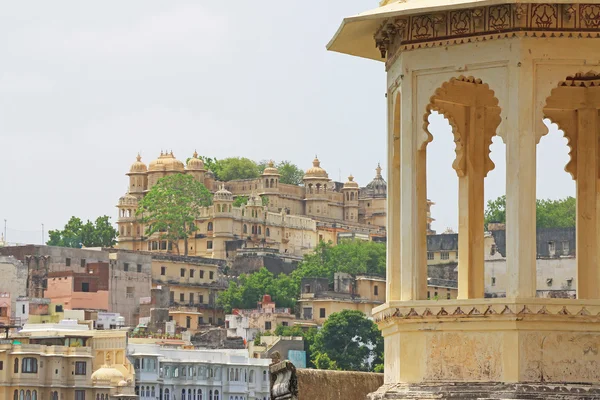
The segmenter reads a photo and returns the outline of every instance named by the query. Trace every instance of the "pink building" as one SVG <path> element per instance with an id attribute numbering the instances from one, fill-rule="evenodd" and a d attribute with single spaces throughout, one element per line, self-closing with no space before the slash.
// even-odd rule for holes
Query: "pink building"
<path id="1" fill-rule="evenodd" d="M 85 272 L 62 271 L 52 272 L 48 273 L 48 287 L 45 293 L 44 297 L 49 299 L 54 303 L 61 303 L 65 309 L 77 309 L 109 311 L 108 263 L 95 263 L 86 265 Z"/>

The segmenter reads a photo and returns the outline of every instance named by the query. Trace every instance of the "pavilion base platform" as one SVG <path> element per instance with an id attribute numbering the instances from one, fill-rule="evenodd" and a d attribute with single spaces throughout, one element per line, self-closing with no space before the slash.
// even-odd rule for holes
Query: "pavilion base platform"
<path id="1" fill-rule="evenodd" d="M 584 300 L 533 298 L 527 299 L 496 298 L 492 299 L 452 300 L 435 301 L 431 300 L 391 302 L 374 309 L 374 316 L 383 334 L 385 343 L 385 384 L 377 391 L 368 396 L 372 400 L 395 399 L 600 399 L 600 300 Z"/>
<path id="2" fill-rule="evenodd" d="M 444 400 L 449 399 L 457 400 L 464 399 L 475 399 L 480 400 L 499 399 L 555 400 L 570 399 L 587 400 L 600 399 L 600 385 L 582 384 L 555 384 L 499 383 L 464 382 L 460 383 L 401 384 L 391 384 L 382 386 L 378 391 L 369 395 L 368 400 L 384 400 L 391 399 L 395 400 L 434 399 Z"/>

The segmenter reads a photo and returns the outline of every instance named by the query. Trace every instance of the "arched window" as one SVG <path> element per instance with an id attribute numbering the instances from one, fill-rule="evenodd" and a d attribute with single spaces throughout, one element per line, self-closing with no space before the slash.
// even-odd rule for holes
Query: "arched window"
<path id="1" fill-rule="evenodd" d="M 56 390 L 53 394 L 53 396 L 52 400 L 58 400 L 59 398 L 58 393 Z"/>
<path id="2" fill-rule="evenodd" d="M 19 400 L 25 400 L 25 394 L 24 390 L 20 390 L 19 396 Z"/>
<path id="3" fill-rule="evenodd" d="M 13 400 L 18 400 L 18 390 L 14 390 L 14 393 Z"/>
<path id="4" fill-rule="evenodd" d="M 213 392 L 211 389 L 209 392 L 209 399 L 207 400 L 214 400 L 213 397 Z"/>
<path id="5" fill-rule="evenodd" d="M 209 222 L 207 226 L 207 231 L 213 231 L 213 223 L 211 222 Z"/>
<path id="6" fill-rule="evenodd" d="M 201 389 L 198 389 L 198 400 L 203 400 L 203 394 Z"/>
<path id="7" fill-rule="evenodd" d="M 239 381 L 239 370 L 237 367 L 235 370 L 235 381 Z"/>
<path id="8" fill-rule="evenodd" d="M 247 226 L 245 223 L 243 226 L 243 233 L 246 234 L 247 234 Z"/>
<path id="9" fill-rule="evenodd" d="M 148 386 L 146 386 L 146 392 L 145 390 L 146 397 L 150 397 L 150 387 Z"/>
<path id="10" fill-rule="evenodd" d="M 192 400 L 192 390 L 190 389 L 188 389 L 188 400 Z M 181 399 L 183 400 L 183 398 Z"/>
<path id="11" fill-rule="evenodd" d="M 252 383 L 254 382 L 254 370 L 250 370 L 249 377 L 249 382 Z"/>
<path id="12" fill-rule="evenodd" d="M 152 386 L 151 391 L 151 397 L 154 398 L 155 398 L 156 394 L 155 390 L 155 386 Z"/>
<path id="13" fill-rule="evenodd" d="M 170 393 L 169 389 L 165 389 L 164 394 L 164 399 L 162 400 L 170 400 Z"/>
<path id="14" fill-rule="evenodd" d="M 217 390 L 215 390 L 214 395 L 214 400 L 219 400 L 219 391 Z"/>
<path id="15" fill-rule="evenodd" d="M 28 390 L 26 392 L 25 400 L 31 400 L 31 392 L 32 391 Z"/>
<path id="16" fill-rule="evenodd" d="M 14 368 L 13 372 L 16 373 L 20 372 L 19 371 L 19 359 L 17 358 L 15 358 L 14 363 Z"/>
<path id="17" fill-rule="evenodd" d="M 260 225 L 258 228 L 258 234 L 260 235 L 262 231 L 262 229 Z"/>
<path id="18" fill-rule="evenodd" d="M 185 398 L 186 390 L 184 389 L 182 389 L 181 400 L 185 400 Z"/>
<path id="19" fill-rule="evenodd" d="M 267 380 L 267 372 L 265 371 L 263 371 L 263 382 L 266 382 Z"/>

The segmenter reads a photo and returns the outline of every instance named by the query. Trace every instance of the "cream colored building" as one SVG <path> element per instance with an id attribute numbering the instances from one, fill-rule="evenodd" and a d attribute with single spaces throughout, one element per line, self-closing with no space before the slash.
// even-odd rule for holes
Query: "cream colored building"
<path id="1" fill-rule="evenodd" d="M 79 323 L 75 320 L 65 321 L 58 323 L 26 324 L 21 331 L 12 335 L 9 340 L 0 341 L 0 365 L 4 366 L 0 371 L 0 398 L 5 399 L 32 400 L 56 399 L 91 400 L 115 400 L 136 399 L 133 368 L 126 357 L 127 332 L 123 330 L 110 330 L 102 331 L 90 330 L 88 324 Z"/>
<path id="2" fill-rule="evenodd" d="M 387 185 L 378 166 L 373 181 L 361 188 L 351 175 L 343 185 L 333 182 L 316 157 L 311 168 L 307 169 L 302 186 L 279 183 L 280 175 L 271 162 L 259 178 L 221 182 L 215 180 L 212 172 L 207 171 L 195 152 L 185 166 L 172 153 L 163 153 L 147 167 L 139 156 L 128 172 L 129 180 L 128 193 L 120 199 L 118 205 L 119 247 L 132 250 L 146 250 L 156 252 L 174 252 L 178 246 L 161 239 L 158 233 L 148 237 L 144 237 L 144 227 L 136 213 L 138 202 L 160 178 L 175 174 L 189 174 L 202 183 L 214 194 L 213 205 L 202 209 L 196 220 L 197 231 L 188 241 L 188 254 L 223 259 L 234 256 L 238 248 L 264 247 L 276 249 L 281 253 L 300 256 L 309 252 L 322 240 L 337 243 L 337 233 L 354 232 L 374 237 L 385 237 Z M 249 196 L 249 202 L 240 208 L 231 206 L 236 196 Z"/>
<path id="3" fill-rule="evenodd" d="M 388 125 L 388 154 L 387 295 L 385 303 L 372 310 L 385 341 L 385 383 L 372 398 L 400 399 L 441 397 L 516 398 L 525 396 L 532 399 L 597 397 L 600 382 L 600 320 L 599 227 L 600 143 L 598 139 L 600 100 L 600 26 L 600 3 L 528 2 L 495 1 L 383 0 L 375 9 L 344 19 L 328 46 L 330 50 L 385 62 L 387 77 Z M 536 298 L 536 165 L 538 140 L 549 131 L 542 121 L 546 118 L 557 124 L 568 140 L 570 159 L 565 168 L 576 181 L 577 299 Z M 458 275 L 458 299 L 433 302 L 427 300 L 427 228 L 426 224 L 427 146 L 434 138 L 428 123 L 431 112 L 439 112 L 449 121 L 454 137 L 456 157 L 453 164 L 459 180 Z M 494 167 L 488 152 L 494 135 L 502 138 L 506 148 L 506 298 L 485 299 L 484 178 Z"/>

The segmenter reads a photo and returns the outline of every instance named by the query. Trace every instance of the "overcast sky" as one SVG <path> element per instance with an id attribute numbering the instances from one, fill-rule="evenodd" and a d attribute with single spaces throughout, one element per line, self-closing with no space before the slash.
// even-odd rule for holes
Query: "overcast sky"
<path id="1" fill-rule="evenodd" d="M 325 46 L 343 18 L 376 6 L 377 0 L 332 0 L 317 3 L 297 0 L 252 2 L 245 0 L 223 2 L 139 0 L 90 2 L 58 1 L 6 1 L 0 10 L 0 211 L 0 226 L 7 219 L 8 242 L 41 243 L 41 223 L 48 230 L 62 227 L 72 214 L 88 220 L 106 214 L 116 220 L 116 203 L 128 188 L 125 174 L 139 151 L 147 164 L 164 149 L 172 150 L 183 161 L 196 150 L 203 155 L 218 157 L 243 156 L 253 159 L 291 160 L 302 168 L 309 168 L 316 153 L 332 178 L 345 180 L 351 172 L 362 186 L 372 180 L 377 162 L 385 163 L 385 73 L 383 63 L 327 52 Z M 437 231 L 456 226 L 457 178 L 450 168 L 454 155 L 452 139 L 444 119 L 433 116 L 434 139 L 429 148 L 429 196 L 437 205 L 432 209 Z M 564 139 L 557 133 L 545 137 L 540 145 L 538 197 L 560 198 L 574 193 L 574 185 L 563 169 L 568 154 Z M 504 146 L 499 139 L 493 146 L 492 157 L 498 167 L 486 179 L 486 198 L 494 198 L 504 193 Z"/>

